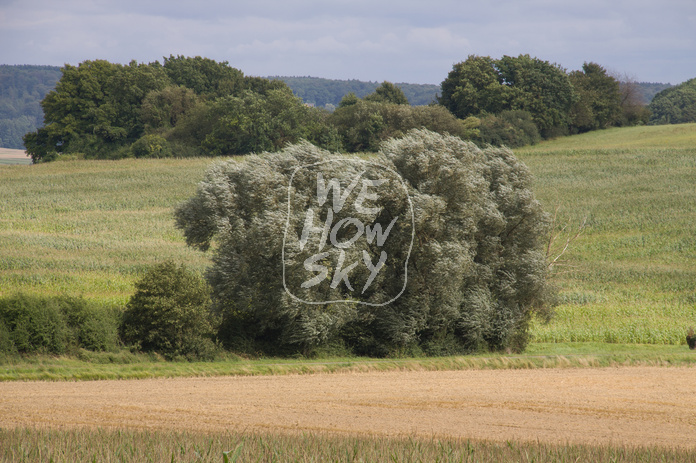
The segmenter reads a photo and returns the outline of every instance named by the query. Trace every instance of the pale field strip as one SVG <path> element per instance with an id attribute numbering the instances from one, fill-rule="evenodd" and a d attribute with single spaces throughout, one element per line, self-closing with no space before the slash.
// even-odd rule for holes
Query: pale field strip
<path id="1" fill-rule="evenodd" d="M 270 376 L 195 378 L 71 382 L 0 382 L 0 427 L 95 427 L 215 432 L 228 430 L 282 432 L 321 432 L 383 436 L 453 437 L 505 441 L 511 439 L 565 444 L 572 443 L 696 448 L 696 368 L 624 367 L 618 368 L 377 372 Z"/>
<path id="2" fill-rule="evenodd" d="M 31 158 L 27 156 L 25 151 L 16 149 L 0 148 L 0 165 L 5 164 L 31 164 Z"/>

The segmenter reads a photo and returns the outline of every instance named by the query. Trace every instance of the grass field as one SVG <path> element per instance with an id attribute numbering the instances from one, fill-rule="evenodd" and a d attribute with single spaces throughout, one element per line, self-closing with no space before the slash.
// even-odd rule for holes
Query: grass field
<path id="1" fill-rule="evenodd" d="M 0 166 L 0 262 L 0 295 L 7 295 L 19 291 L 38 294 L 71 294 L 99 300 L 125 303 L 133 290 L 133 282 L 149 265 L 169 259 L 203 270 L 208 263 L 207 256 L 186 247 L 182 235 L 174 228 L 172 210 L 175 205 L 191 196 L 211 159 L 175 160 L 77 161 L 25 166 Z"/>
<path id="2" fill-rule="evenodd" d="M 587 215 L 587 228 L 566 254 L 573 271 L 556 277 L 563 301 L 550 325 L 533 325 L 534 339 L 539 342 L 584 341 L 623 343 L 683 344 L 686 327 L 696 324 L 696 190 L 694 183 L 696 164 L 696 124 L 614 129 L 554 140 L 517 151 L 518 156 L 526 162 L 536 177 L 535 191 L 549 212 L 560 206 L 559 218 L 576 226 Z M 70 161 L 36 165 L 0 166 L 0 296 L 20 291 L 45 295 L 65 293 L 123 305 L 133 291 L 133 282 L 151 264 L 170 258 L 202 271 L 208 264 L 210 256 L 187 248 L 180 232 L 173 227 L 172 207 L 192 195 L 211 159 L 183 159 L 173 160 Z"/>

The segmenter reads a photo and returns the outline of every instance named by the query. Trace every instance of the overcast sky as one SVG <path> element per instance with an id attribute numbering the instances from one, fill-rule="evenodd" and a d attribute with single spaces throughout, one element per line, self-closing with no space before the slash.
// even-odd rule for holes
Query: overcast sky
<path id="1" fill-rule="evenodd" d="M 344 79 L 440 84 L 454 64 L 473 54 L 497 57 L 524 53 L 557 63 L 569 70 L 579 69 L 585 60 L 596 62 L 613 72 L 624 73 L 637 80 L 676 84 L 696 76 L 696 0 L 580 0 L 570 1 L 536 0 L 503 1 L 409 0 L 391 1 L 369 0 L 267 0 L 245 1 L 223 0 L 204 1 L 156 0 L 0 0 L 0 64 L 76 64 L 87 59 L 106 59 L 113 62 L 151 62 L 172 55 L 203 56 L 230 63 L 248 75 L 311 76 Z"/>

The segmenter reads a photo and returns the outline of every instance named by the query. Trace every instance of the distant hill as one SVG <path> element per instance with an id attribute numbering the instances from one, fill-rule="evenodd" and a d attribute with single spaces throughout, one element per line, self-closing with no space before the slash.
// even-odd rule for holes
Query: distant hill
<path id="1" fill-rule="evenodd" d="M 44 96 L 54 88 L 61 76 L 60 67 L 51 66 L 19 65 L 0 65 L 0 147 L 18 149 L 23 149 L 22 137 L 26 133 L 35 130 L 43 124 L 43 113 L 40 103 Z"/>
<path id="2" fill-rule="evenodd" d="M 638 85 L 641 102 L 646 105 L 650 103 L 655 95 L 665 89 L 673 86 L 669 83 L 638 82 L 637 85 Z"/>
<path id="3" fill-rule="evenodd" d="M 329 105 L 337 106 L 344 95 L 352 92 L 361 98 L 373 92 L 382 82 L 377 82 L 354 80 L 340 80 L 312 77 L 269 76 L 268 79 L 276 79 L 284 81 L 298 97 L 302 98 L 305 103 L 312 104 L 318 107 L 325 107 Z M 440 91 L 440 85 L 426 84 L 395 83 L 404 93 L 412 105 L 427 105 L 435 100 Z"/>

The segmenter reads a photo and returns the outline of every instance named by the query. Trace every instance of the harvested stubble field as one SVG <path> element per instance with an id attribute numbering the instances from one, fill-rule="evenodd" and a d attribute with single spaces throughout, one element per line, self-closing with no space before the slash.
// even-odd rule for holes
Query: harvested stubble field
<path id="1" fill-rule="evenodd" d="M 621 368 L 577 369 L 374 372 L 275 376 L 157 379 L 133 381 L 44 382 L 18 382 L 0 383 L 0 427 L 90 427 L 205 432 L 241 431 L 350 433 L 377 436 L 432 438 L 468 438 L 501 441 L 513 440 L 558 444 L 577 444 L 646 446 L 696 448 L 696 396 L 693 384 L 696 370 L 692 368 L 628 367 Z"/>

